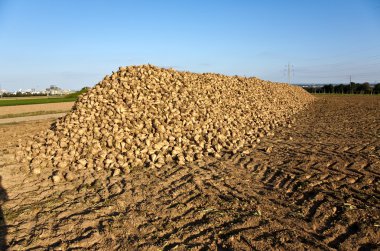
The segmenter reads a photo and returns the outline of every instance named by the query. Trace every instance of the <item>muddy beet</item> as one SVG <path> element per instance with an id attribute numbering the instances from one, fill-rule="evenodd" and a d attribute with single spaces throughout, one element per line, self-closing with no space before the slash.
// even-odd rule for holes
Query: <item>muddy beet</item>
<path id="1" fill-rule="evenodd" d="M 293 115 L 304 109 L 315 99 L 300 87 L 265 81 L 256 78 L 232 77 L 216 74 L 198 74 L 165 69 L 149 65 L 120 67 L 119 71 L 105 77 L 102 81 L 79 98 L 71 112 L 58 121 L 48 130 L 28 141 L 18 157 L 27 159 L 32 173 L 43 171 L 52 173 L 52 179 L 55 184 L 61 181 L 62 172 L 71 172 L 72 176 L 82 177 L 90 172 L 104 172 L 104 176 L 112 175 L 120 169 L 124 171 L 148 167 L 153 168 L 160 168 L 167 164 L 176 163 L 181 164 L 190 163 L 208 156 L 219 158 L 226 152 L 239 152 L 244 147 L 252 148 L 260 137 L 271 134 L 271 130 L 279 126 L 289 125 Z"/>

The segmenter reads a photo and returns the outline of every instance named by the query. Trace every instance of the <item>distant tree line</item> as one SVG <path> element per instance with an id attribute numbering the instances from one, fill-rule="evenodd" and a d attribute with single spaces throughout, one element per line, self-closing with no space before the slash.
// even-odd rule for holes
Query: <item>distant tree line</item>
<path id="1" fill-rule="evenodd" d="M 69 98 L 78 98 L 79 96 L 80 95 L 87 92 L 90 88 L 91 87 L 83 87 L 81 90 L 67 95 L 64 97 Z"/>
<path id="2" fill-rule="evenodd" d="M 344 84 L 334 85 L 330 84 L 322 86 L 314 87 L 316 86 L 304 87 L 304 89 L 311 93 L 322 93 L 343 94 L 380 94 L 380 83 L 374 84 L 376 85 L 371 85 L 367 82 L 361 84 L 359 83 L 352 82 L 349 84 Z"/>

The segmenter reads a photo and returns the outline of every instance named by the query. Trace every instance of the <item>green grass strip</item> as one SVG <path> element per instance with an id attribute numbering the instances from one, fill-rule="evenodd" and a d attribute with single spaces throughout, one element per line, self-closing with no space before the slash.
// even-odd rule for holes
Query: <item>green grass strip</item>
<path id="1" fill-rule="evenodd" d="M 71 102 L 76 101 L 77 98 L 76 97 L 74 98 L 51 98 L 31 99 L 23 99 L 5 100 L 1 100 L 0 98 L 0 107 L 3 106 L 15 106 L 22 105 L 41 104 L 52 103 Z"/>

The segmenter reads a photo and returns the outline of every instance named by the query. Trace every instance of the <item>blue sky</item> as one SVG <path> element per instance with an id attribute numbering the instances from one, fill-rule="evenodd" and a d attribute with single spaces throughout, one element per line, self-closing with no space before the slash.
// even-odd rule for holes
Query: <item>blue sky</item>
<path id="1" fill-rule="evenodd" d="M 256 76 L 271 81 L 287 81 L 285 66 L 289 61 L 294 67 L 293 83 L 319 83 L 348 82 L 351 74 L 353 82 L 380 81 L 380 0 L 309 0 L 227 1 L 219 0 L 135 1 L 55 0 L 0 0 L 0 83 L 6 90 L 15 90 L 21 88 L 45 88 L 52 84 L 71 89 L 79 89 L 83 86 L 92 86 L 121 65 L 151 64 L 196 72 L 214 72 L 232 75 Z"/>

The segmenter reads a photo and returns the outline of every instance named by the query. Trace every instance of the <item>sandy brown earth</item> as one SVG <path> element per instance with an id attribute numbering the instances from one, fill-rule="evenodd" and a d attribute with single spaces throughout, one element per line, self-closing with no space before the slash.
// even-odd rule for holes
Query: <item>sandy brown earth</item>
<path id="1" fill-rule="evenodd" d="M 23 122 L 28 121 L 43 120 L 47 119 L 58 118 L 62 117 L 67 114 L 65 113 L 55 113 L 51 114 L 48 114 L 32 116 L 24 116 L 20 117 L 6 118 L 0 119 L 0 124 L 6 124 Z"/>
<path id="2" fill-rule="evenodd" d="M 380 249 L 380 97 L 370 96 L 325 96 L 320 98 L 308 111 L 298 115 L 294 127 L 278 129 L 273 137 L 265 138 L 252 153 L 227 154 L 221 159 L 209 158 L 205 161 L 182 166 L 165 166 L 160 169 L 143 169 L 105 179 L 94 173 L 87 173 L 80 179 L 71 183 L 61 183 L 55 186 L 44 172 L 39 176 L 29 176 L 26 167 L 16 162 L 13 156 L 18 141 L 49 127 L 51 121 L 44 121 L 0 126 L 0 173 L 3 179 L 3 199 L 6 191 L 8 199 L 2 206 L 6 224 L 6 240 L 11 250 L 25 249 L 40 250 L 110 249 L 133 250 L 231 250 L 265 250 L 272 249 L 295 250 L 367 250 Z"/>
<path id="3" fill-rule="evenodd" d="M 74 103 L 75 102 L 60 102 L 62 103 L 58 103 L 38 104 L 29 105 L 9 106 L 4 106 L 0 107 L 0 115 L 15 114 L 25 113 L 43 111 L 61 111 L 65 110 L 69 111 L 72 107 Z"/>

